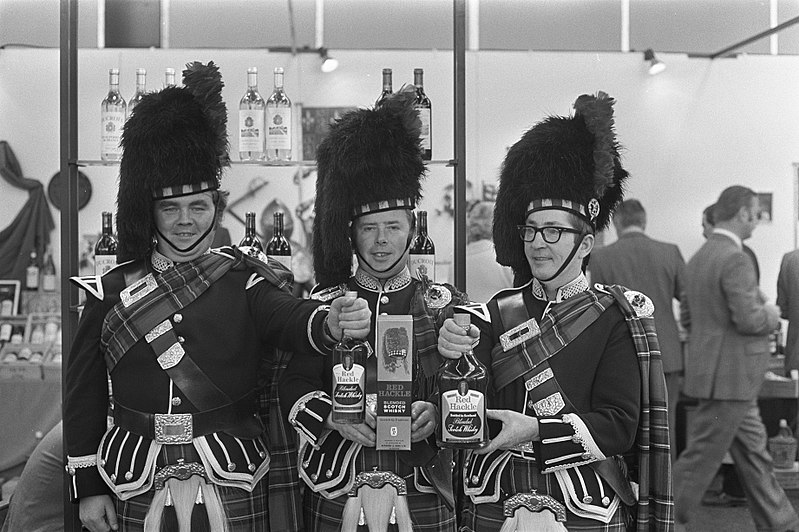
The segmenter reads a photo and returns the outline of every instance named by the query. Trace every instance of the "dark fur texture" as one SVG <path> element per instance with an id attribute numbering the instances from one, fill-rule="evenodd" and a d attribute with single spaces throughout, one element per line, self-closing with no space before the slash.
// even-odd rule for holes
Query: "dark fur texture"
<path id="1" fill-rule="evenodd" d="M 223 83 L 217 67 L 211 61 L 207 66 L 199 63 L 189 64 L 184 72 L 184 87 L 170 87 L 144 96 L 125 125 L 122 138 L 123 155 L 120 165 L 120 181 L 117 202 L 118 262 L 145 257 L 151 250 L 155 227 L 153 215 L 153 191 L 166 187 L 196 183 L 205 181 L 219 183 L 223 167 L 228 164 L 228 143 L 226 129 L 227 111 L 221 96 Z"/>
<path id="2" fill-rule="evenodd" d="M 628 176 L 619 159 L 619 146 L 614 138 L 612 106 L 615 100 L 600 92 L 597 96 L 581 95 L 575 104 L 576 114 L 571 117 L 551 116 L 531 128 L 509 150 L 502 166 L 494 216 L 493 234 L 498 263 L 513 268 L 518 283 L 529 280 L 532 274 L 516 226 L 524 223 L 528 206 L 533 199 L 550 198 L 576 201 L 585 206 L 593 197 L 600 201 L 600 212 L 594 223 L 597 232 L 607 227 L 612 213 L 623 197 L 623 185 Z"/>
<path id="3" fill-rule="evenodd" d="M 420 152 L 420 123 L 417 113 L 413 108 L 414 90 L 403 89 L 373 109 L 361 109 L 349 112 L 332 125 L 330 131 L 317 150 L 318 172 L 316 190 L 313 251 L 316 278 L 321 288 L 345 282 L 350 276 L 352 253 L 349 225 L 353 218 L 353 208 L 369 203 L 399 198 L 412 198 L 417 204 L 421 197 L 420 179 L 426 171 Z"/>

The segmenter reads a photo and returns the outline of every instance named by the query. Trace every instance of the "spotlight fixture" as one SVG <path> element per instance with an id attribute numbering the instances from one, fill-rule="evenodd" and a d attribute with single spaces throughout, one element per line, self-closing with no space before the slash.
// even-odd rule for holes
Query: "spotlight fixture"
<path id="1" fill-rule="evenodd" d="M 329 73 L 334 71 L 338 68 L 339 64 L 338 60 L 334 58 L 329 56 L 326 48 L 320 48 L 319 53 L 322 60 L 321 69 L 322 73 Z"/>
<path id="2" fill-rule="evenodd" d="M 666 64 L 664 63 L 656 57 L 654 52 L 651 48 L 644 51 L 644 60 L 650 63 L 648 70 L 649 75 L 656 75 L 662 72 L 666 69 Z"/>

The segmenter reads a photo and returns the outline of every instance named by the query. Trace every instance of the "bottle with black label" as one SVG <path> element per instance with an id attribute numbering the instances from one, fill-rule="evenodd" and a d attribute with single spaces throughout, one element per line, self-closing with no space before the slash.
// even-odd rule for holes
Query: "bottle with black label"
<path id="1" fill-rule="evenodd" d="M 245 237 L 239 242 L 239 247 L 250 247 L 250 254 L 257 255 L 257 252 L 263 252 L 263 247 L 255 229 L 255 212 L 246 212 L 245 217 Z"/>
<path id="2" fill-rule="evenodd" d="M 364 342 L 348 337 L 345 331 L 340 341 L 333 348 L 334 364 L 332 372 L 332 418 L 333 422 L 349 424 L 356 424 L 363 423 L 365 418 L 365 366 L 368 349 Z M 346 292 L 346 297 L 357 297 L 357 291 Z"/>
<path id="3" fill-rule="evenodd" d="M 470 350 L 457 359 L 449 359 L 442 365 L 437 377 L 440 394 L 439 401 L 440 418 L 436 431 L 438 446 L 445 447 L 467 449 L 478 449 L 488 445 L 488 435 L 486 415 L 486 394 L 488 387 L 488 373 L 485 367 Z M 457 324 L 467 330 L 470 326 L 470 318 L 468 314 L 455 314 L 454 319 Z"/>
<path id="4" fill-rule="evenodd" d="M 414 106 L 417 111 L 419 117 L 422 125 L 420 135 L 420 143 L 422 151 L 422 159 L 428 161 L 432 159 L 432 105 L 430 99 L 426 94 L 423 87 L 423 69 L 419 68 L 414 68 L 414 85 L 416 88 L 416 100 Z"/>
<path id="5" fill-rule="evenodd" d="M 101 276 L 109 270 L 115 267 L 117 263 L 117 241 L 113 234 L 112 219 L 112 213 L 108 212 L 102 212 L 102 233 L 100 238 L 95 245 L 95 275 Z"/>
<path id="6" fill-rule="evenodd" d="M 274 222 L 274 231 L 273 236 L 268 243 L 266 249 L 266 255 L 271 258 L 279 262 L 289 270 L 291 270 L 291 263 L 292 253 L 291 246 L 288 240 L 284 235 L 284 212 L 277 211 L 273 214 Z"/>
<path id="7" fill-rule="evenodd" d="M 431 282 L 435 282 L 435 246 L 428 233 L 427 215 L 427 211 L 418 211 L 417 218 L 417 234 L 411 247 L 409 254 L 409 269 L 412 276 L 418 280 L 422 280 L 423 275 Z"/>

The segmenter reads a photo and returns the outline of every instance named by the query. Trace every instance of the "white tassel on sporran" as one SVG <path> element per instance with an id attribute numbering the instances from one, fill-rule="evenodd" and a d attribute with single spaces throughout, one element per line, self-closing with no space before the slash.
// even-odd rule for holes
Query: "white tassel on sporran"
<path id="1" fill-rule="evenodd" d="M 387 484 L 379 488 L 373 488 L 365 485 L 360 487 L 356 496 L 349 496 L 342 515 L 342 532 L 356 532 L 359 520 L 362 513 L 369 532 L 386 532 L 394 514 L 399 532 L 412 532 L 413 528 L 406 496 L 399 496 L 394 486 Z"/>
<path id="2" fill-rule="evenodd" d="M 210 529 L 216 532 L 228 532 L 226 516 L 223 505 L 213 484 L 207 484 L 202 477 L 195 475 L 186 480 L 179 480 L 173 477 L 167 480 L 163 489 L 157 490 L 144 521 L 144 532 L 161 532 L 161 525 L 167 498 L 170 497 L 177 519 L 179 529 L 171 532 L 191 532 L 191 518 L 197 501 L 201 500 L 207 513 Z"/>
<path id="3" fill-rule="evenodd" d="M 532 512 L 527 509 L 522 507 L 517 509 L 512 517 L 506 518 L 499 532 L 526 532 L 530 531 L 543 532 L 564 532 L 568 530 L 563 524 L 557 521 L 554 514 L 548 510 L 544 510 L 537 512 Z"/>

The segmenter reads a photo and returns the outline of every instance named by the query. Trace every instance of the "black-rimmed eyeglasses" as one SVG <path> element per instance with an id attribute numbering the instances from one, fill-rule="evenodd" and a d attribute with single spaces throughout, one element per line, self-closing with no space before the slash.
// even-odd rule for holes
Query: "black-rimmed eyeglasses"
<path id="1" fill-rule="evenodd" d="M 521 239 L 526 242 L 533 242 L 537 234 L 540 233 L 545 243 L 553 244 L 558 242 L 564 232 L 575 234 L 580 234 L 581 231 L 573 228 L 552 226 L 537 227 L 526 225 L 518 225 L 517 228 Z"/>

